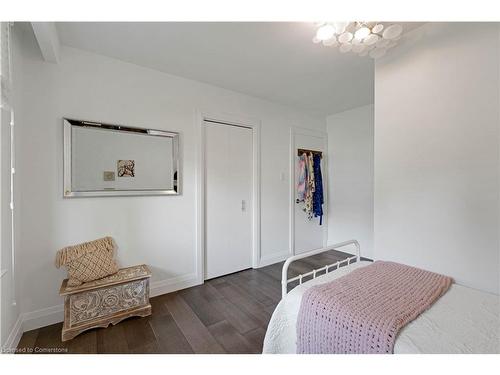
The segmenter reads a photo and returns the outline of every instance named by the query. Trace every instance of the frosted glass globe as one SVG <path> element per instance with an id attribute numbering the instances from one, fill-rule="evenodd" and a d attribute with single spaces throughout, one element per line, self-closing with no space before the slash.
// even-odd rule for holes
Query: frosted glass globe
<path id="1" fill-rule="evenodd" d="M 336 38 L 335 36 L 327 40 L 323 40 L 322 43 L 325 46 L 334 46 L 338 45 L 338 43 Z"/>
<path id="2" fill-rule="evenodd" d="M 362 40 L 366 38 L 370 33 L 370 29 L 366 27 L 362 27 L 355 32 L 354 37 L 359 40 Z"/>
<path id="3" fill-rule="evenodd" d="M 375 34 L 369 34 L 364 40 L 364 44 L 368 45 L 372 45 L 376 43 L 379 39 L 379 36 Z"/>
<path id="4" fill-rule="evenodd" d="M 346 22 L 334 22 L 333 25 L 335 29 L 337 35 L 338 34 L 342 34 L 345 30 L 347 26 L 350 23 Z"/>
<path id="5" fill-rule="evenodd" d="M 338 37 L 338 41 L 341 43 L 346 43 L 352 40 L 353 36 L 353 34 L 349 32 L 345 32 Z"/>
<path id="6" fill-rule="evenodd" d="M 327 40 L 331 38 L 335 35 L 335 29 L 332 25 L 328 24 L 325 24 L 318 29 L 316 34 L 316 38 L 322 41 Z"/>
<path id="7" fill-rule="evenodd" d="M 372 28 L 372 32 L 375 33 L 379 33 L 384 29 L 384 25 L 382 24 L 378 24 L 376 25 Z"/>
<path id="8" fill-rule="evenodd" d="M 399 37 L 403 30 L 402 26 L 398 24 L 394 24 L 386 28 L 382 34 L 384 39 L 388 39 L 391 40 L 396 38 Z"/>

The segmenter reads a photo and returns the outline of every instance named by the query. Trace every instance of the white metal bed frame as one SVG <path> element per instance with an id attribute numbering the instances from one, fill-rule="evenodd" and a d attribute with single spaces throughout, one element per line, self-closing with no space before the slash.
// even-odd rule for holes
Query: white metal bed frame
<path id="1" fill-rule="evenodd" d="M 312 276 L 311 280 L 317 277 L 318 272 L 326 271 L 318 276 L 328 274 L 331 268 L 335 267 L 335 270 L 341 267 L 342 264 L 349 265 L 354 258 L 358 263 L 360 260 L 360 246 L 357 240 L 350 240 L 319 249 L 300 254 L 287 258 L 282 269 L 282 298 L 284 298 L 288 292 L 287 290 L 288 284 L 295 281 L 299 280 L 299 285 L 302 284 L 304 277 Z M 338 249 L 349 245 L 354 245 L 356 249 L 356 254 L 342 260 L 311 271 L 303 274 L 300 274 L 287 280 L 288 274 L 287 276 L 288 269 L 291 263 L 297 260 L 305 258 L 328 251 Z"/>

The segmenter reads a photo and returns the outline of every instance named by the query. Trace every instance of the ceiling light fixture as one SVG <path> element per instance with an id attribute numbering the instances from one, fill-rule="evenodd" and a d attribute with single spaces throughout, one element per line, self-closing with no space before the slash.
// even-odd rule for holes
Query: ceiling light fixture
<path id="1" fill-rule="evenodd" d="M 320 26 L 317 31 L 316 34 L 316 38 L 321 41 L 325 41 L 331 39 L 335 34 L 335 29 L 332 25 L 328 24 L 323 24 L 325 25 Z"/>
<path id="2" fill-rule="evenodd" d="M 339 47 L 340 52 L 345 53 L 350 51 L 360 56 L 364 56 L 368 55 L 375 59 L 382 56 L 391 48 L 396 45 L 396 42 L 401 36 L 403 29 L 402 25 L 398 24 L 393 24 L 387 25 L 383 23 L 375 22 L 325 22 L 319 24 L 315 35 L 313 39 L 313 43 L 321 43 L 325 46 Z"/>

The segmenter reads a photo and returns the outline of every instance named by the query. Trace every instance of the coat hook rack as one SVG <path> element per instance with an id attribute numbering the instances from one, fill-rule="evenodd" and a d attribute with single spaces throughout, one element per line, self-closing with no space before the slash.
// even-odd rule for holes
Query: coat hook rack
<path id="1" fill-rule="evenodd" d="M 322 153 L 321 151 L 306 149 L 299 148 L 297 151 L 297 156 L 301 156 L 303 153 L 310 154 L 310 153 L 315 154 L 319 154 L 319 155 L 322 159 Z"/>

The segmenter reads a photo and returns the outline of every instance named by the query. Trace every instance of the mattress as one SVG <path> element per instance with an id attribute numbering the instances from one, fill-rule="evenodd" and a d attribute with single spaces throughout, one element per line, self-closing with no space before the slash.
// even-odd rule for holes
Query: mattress
<path id="1" fill-rule="evenodd" d="M 453 283 L 448 292 L 417 318 L 402 329 L 397 337 L 394 349 L 394 354 L 427 353 L 500 353 L 500 296 L 480 291 Z M 296 353 L 296 323 L 302 296 L 306 290 L 312 286 L 328 282 L 344 275 L 356 269 L 367 265 L 371 262 L 362 261 L 344 267 L 306 282 L 290 291 L 278 304 L 272 316 L 266 332 L 263 349 L 263 353 Z"/>

